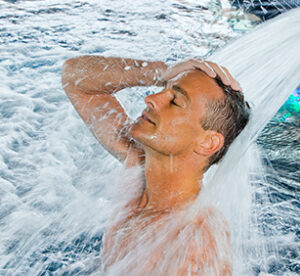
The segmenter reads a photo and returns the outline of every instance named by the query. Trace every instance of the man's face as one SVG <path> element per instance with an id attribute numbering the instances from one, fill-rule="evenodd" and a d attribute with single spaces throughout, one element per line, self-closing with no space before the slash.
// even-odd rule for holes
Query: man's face
<path id="1" fill-rule="evenodd" d="M 169 81 L 166 87 L 162 92 L 148 96 L 144 99 L 147 107 L 143 112 L 141 117 L 133 124 L 130 135 L 143 146 L 146 151 L 148 148 L 167 155 L 171 154 L 175 155 L 183 153 L 187 151 L 192 151 L 198 138 L 206 134 L 200 123 L 206 111 L 206 103 L 210 100 L 216 100 L 223 96 L 223 90 L 217 85 L 215 81 L 199 70 L 188 72 L 176 81 Z"/>

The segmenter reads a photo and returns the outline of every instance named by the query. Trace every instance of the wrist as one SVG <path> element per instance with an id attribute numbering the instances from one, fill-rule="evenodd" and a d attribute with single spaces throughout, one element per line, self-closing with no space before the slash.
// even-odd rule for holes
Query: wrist
<path id="1" fill-rule="evenodd" d="M 154 85 L 159 86 L 163 86 L 165 82 L 164 77 L 165 74 L 168 68 L 168 66 L 162 61 L 157 61 L 153 63 L 154 67 L 154 73 L 153 77 Z"/>

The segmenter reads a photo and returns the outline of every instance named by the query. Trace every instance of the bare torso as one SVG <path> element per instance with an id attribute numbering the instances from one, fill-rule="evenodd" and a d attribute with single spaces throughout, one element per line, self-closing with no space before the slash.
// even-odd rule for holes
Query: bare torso
<path id="1" fill-rule="evenodd" d="M 160 232 L 159 226 L 163 219 L 167 215 L 159 211 L 159 213 L 151 211 L 139 210 L 134 211 L 136 212 L 131 212 L 128 216 L 114 225 L 107 229 L 103 239 L 102 257 L 106 263 L 106 266 L 110 266 L 119 260 L 125 257 L 131 250 L 135 250 L 140 245 L 142 239 L 138 239 L 146 234 L 148 239 L 154 238 L 155 234 Z M 149 264 L 155 264 L 160 257 L 159 249 L 152 257 L 152 260 L 148 260 Z M 161 223 L 161 227 L 163 226 Z"/>
<path id="2" fill-rule="evenodd" d="M 211 230 L 211 221 L 223 221 L 223 217 L 215 210 L 208 208 L 198 214 L 197 221 L 190 222 L 182 220 L 182 210 L 170 213 L 166 212 L 155 212 L 141 209 L 137 209 L 122 220 L 110 227 L 105 233 L 102 251 L 102 259 L 105 271 L 109 271 L 109 269 L 119 262 L 125 260 L 122 266 L 128 266 L 124 271 L 118 270 L 119 275 L 173 275 L 186 275 L 188 269 L 183 262 L 175 272 L 170 270 L 170 265 L 173 266 L 174 262 L 185 259 L 196 268 L 195 273 L 189 275 L 199 275 L 199 267 L 204 266 L 216 265 L 214 255 L 218 249 L 217 242 L 214 235 L 220 235 Z M 224 272 L 210 275 L 231 275 L 230 255 L 228 257 L 229 261 L 224 262 Z M 214 225 L 218 231 L 224 231 L 226 240 L 226 244 L 230 247 L 227 225 Z M 159 266 L 165 262 L 170 263 L 164 267 L 168 267 L 163 273 Z M 167 257 L 165 253 L 166 249 L 175 253 L 171 256 Z M 200 238 L 201 247 L 193 242 Z M 158 270 L 162 274 L 156 274 Z M 176 253 L 175 247 L 179 249 Z M 174 254 L 178 255 L 174 259 Z M 140 270 L 137 267 L 142 267 Z M 221 262 L 222 260 L 216 260 Z M 141 271 L 141 273 L 135 272 Z"/>

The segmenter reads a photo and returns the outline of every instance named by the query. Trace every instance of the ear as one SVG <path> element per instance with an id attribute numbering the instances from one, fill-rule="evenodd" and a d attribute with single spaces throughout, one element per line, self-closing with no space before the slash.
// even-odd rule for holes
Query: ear
<path id="1" fill-rule="evenodd" d="M 206 131 L 204 136 L 201 137 L 198 142 L 197 145 L 194 150 L 196 153 L 204 156 L 208 156 L 212 155 L 218 151 L 222 148 L 224 143 L 224 139 L 223 135 L 217 132 L 212 130 L 207 130 L 209 131 Z"/>

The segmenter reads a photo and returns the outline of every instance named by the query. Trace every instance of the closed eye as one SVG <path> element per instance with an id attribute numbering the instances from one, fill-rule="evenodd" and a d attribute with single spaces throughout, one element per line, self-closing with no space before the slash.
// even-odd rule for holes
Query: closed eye
<path id="1" fill-rule="evenodd" d="M 175 102 L 176 98 L 175 96 L 170 102 L 172 104 L 179 107 L 181 106 L 179 105 Z"/>

